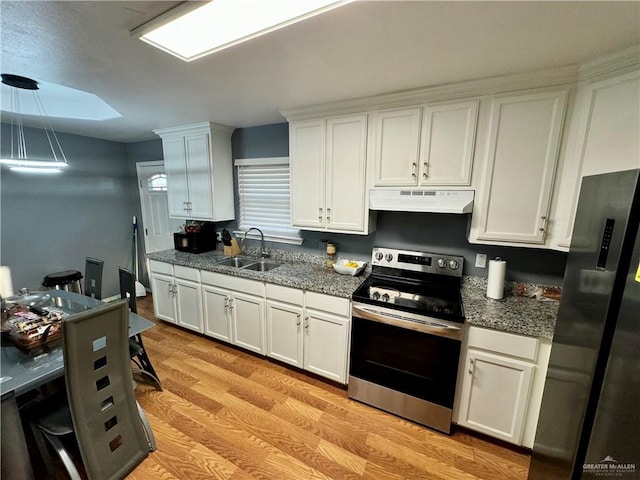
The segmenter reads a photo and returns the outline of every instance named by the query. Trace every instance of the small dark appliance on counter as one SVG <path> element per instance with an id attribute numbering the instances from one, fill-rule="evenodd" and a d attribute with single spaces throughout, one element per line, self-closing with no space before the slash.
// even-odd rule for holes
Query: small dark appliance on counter
<path id="1" fill-rule="evenodd" d="M 178 232 L 174 233 L 174 246 L 176 250 L 192 253 L 202 253 L 216 249 L 216 235 L 213 222 L 187 222 L 184 228 L 185 232 Z"/>

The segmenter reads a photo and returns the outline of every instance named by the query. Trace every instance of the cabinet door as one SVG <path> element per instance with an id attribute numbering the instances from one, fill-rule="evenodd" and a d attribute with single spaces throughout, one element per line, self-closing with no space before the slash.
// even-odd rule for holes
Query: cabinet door
<path id="1" fill-rule="evenodd" d="M 375 133 L 374 162 L 373 182 L 374 186 L 417 186 L 421 108 L 412 108 L 411 109 L 395 110 L 376 113 L 373 118 Z"/>
<path id="2" fill-rule="evenodd" d="M 570 245 L 577 202 L 583 176 L 620 171 L 638 168 L 640 155 L 640 75 L 638 71 L 587 85 L 579 85 L 576 99 L 574 113 L 568 138 L 568 146 L 561 174 L 559 185 L 556 191 L 557 198 L 554 219 L 557 226 L 554 231 L 556 245 L 562 249 L 568 249 Z"/>
<path id="3" fill-rule="evenodd" d="M 366 203 L 366 150 L 367 118 L 365 114 L 347 117 L 331 118 L 327 120 L 326 165 L 326 225 L 328 229 L 347 231 L 363 231 L 368 207 Z"/>
<path id="4" fill-rule="evenodd" d="M 213 220 L 212 189 L 210 167 L 209 134 L 205 133 L 198 133 L 184 136 L 185 153 L 187 166 L 187 177 L 189 196 L 188 213 L 190 219 Z"/>
<path id="5" fill-rule="evenodd" d="M 232 337 L 231 320 L 228 312 L 229 298 L 229 294 L 227 290 L 203 284 L 202 289 L 204 317 L 204 333 L 215 338 L 232 343 Z"/>
<path id="6" fill-rule="evenodd" d="M 534 365 L 504 357 L 482 353 L 469 349 L 466 356 L 465 375 L 462 385 L 458 423 L 469 428 L 512 443 L 520 444 L 524 425 L 533 369 Z"/>
<path id="7" fill-rule="evenodd" d="M 151 286 L 155 316 L 161 319 L 172 323 L 176 323 L 175 296 L 174 292 L 173 277 L 156 273 L 151 275 Z"/>
<path id="8" fill-rule="evenodd" d="M 470 185 L 472 161 L 475 142 L 478 105 L 478 101 L 473 101 L 424 107 L 420 154 L 420 176 L 419 184 L 424 185 Z"/>
<path id="9" fill-rule="evenodd" d="M 296 122 L 290 123 L 290 163 L 291 185 L 291 207 L 292 225 L 296 227 L 324 228 L 325 224 L 325 208 L 324 201 L 325 179 L 325 120 L 314 120 L 312 121 Z"/>
<path id="10" fill-rule="evenodd" d="M 202 305 L 201 287 L 199 283 L 194 282 L 182 279 L 175 279 L 177 322 L 182 327 L 202 333 L 203 331 Z"/>
<path id="11" fill-rule="evenodd" d="M 184 218 L 188 218 L 188 204 L 189 198 L 187 176 L 187 166 L 185 154 L 184 136 L 171 136 L 162 138 L 164 156 L 165 170 L 167 177 L 167 182 L 168 186 L 167 193 L 169 212 L 169 217 Z"/>
<path id="12" fill-rule="evenodd" d="M 304 320 L 304 369 L 341 383 L 346 383 L 348 353 L 349 319 L 307 309 Z"/>
<path id="13" fill-rule="evenodd" d="M 230 308 L 233 327 L 233 344 L 240 346 L 257 353 L 265 354 L 264 325 L 264 299 L 259 297 L 233 292 L 231 296 L 229 308 Z"/>
<path id="14" fill-rule="evenodd" d="M 303 364 L 302 320 L 303 308 L 267 300 L 266 304 L 267 314 L 267 355 L 283 362 L 302 368 Z"/>
<path id="15" fill-rule="evenodd" d="M 544 244 L 547 219 L 566 104 L 566 91 L 558 91 L 498 98 L 493 100 L 488 153 L 483 179 L 482 193 L 478 208 L 474 208 L 474 214 L 480 217 L 477 239 L 482 240 L 517 242 L 536 244 Z"/>

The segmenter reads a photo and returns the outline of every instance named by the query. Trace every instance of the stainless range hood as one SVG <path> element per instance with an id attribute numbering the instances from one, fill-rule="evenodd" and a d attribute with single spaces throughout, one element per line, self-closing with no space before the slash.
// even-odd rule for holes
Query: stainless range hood
<path id="1" fill-rule="evenodd" d="M 472 212 L 474 196 L 474 190 L 384 190 L 372 189 L 370 191 L 369 208 L 373 210 L 415 212 L 446 213 L 464 214 Z"/>

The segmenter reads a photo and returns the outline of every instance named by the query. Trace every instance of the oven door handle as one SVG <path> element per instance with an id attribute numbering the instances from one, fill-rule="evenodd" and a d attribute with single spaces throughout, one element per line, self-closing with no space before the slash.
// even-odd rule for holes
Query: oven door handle
<path id="1" fill-rule="evenodd" d="M 438 336 L 450 338 L 456 340 L 461 340 L 462 329 L 457 327 L 449 326 L 440 326 L 429 324 L 416 323 L 409 321 L 405 321 L 390 317 L 353 306 L 352 313 L 356 317 L 380 323 L 430 334 Z"/>

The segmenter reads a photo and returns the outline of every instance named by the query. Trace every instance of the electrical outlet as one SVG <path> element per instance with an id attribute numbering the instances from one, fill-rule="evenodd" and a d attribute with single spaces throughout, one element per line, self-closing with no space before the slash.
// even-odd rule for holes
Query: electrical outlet
<path id="1" fill-rule="evenodd" d="M 486 268 L 487 256 L 487 254 L 482 254 L 478 253 L 477 255 L 476 253 L 475 267 L 480 268 Z"/>

